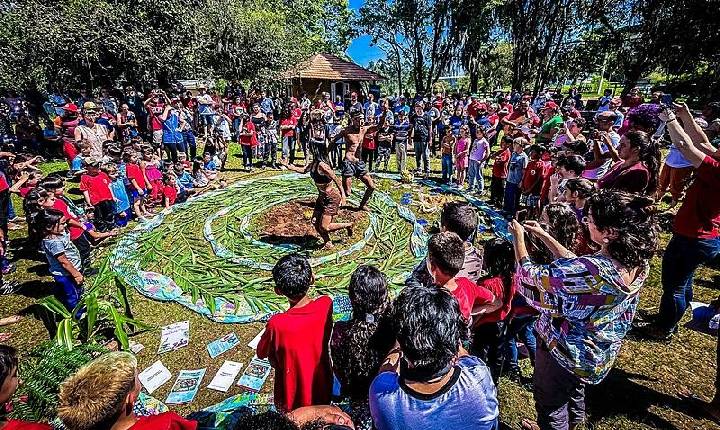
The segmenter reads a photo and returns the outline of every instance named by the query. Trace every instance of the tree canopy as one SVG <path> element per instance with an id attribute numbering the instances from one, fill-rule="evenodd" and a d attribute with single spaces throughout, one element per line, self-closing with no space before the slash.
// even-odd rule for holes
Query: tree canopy
<path id="1" fill-rule="evenodd" d="M 315 52 L 343 53 L 350 41 L 349 12 L 347 0 L 62 0 L 18 0 L 3 6 L 0 20 L 0 87 L 22 89 L 44 89 L 47 85 L 74 88 L 82 86 L 111 85 L 121 82 L 142 83 L 156 80 L 166 82 L 173 79 L 203 78 L 247 79 L 261 83 L 269 81 L 290 65 Z"/>

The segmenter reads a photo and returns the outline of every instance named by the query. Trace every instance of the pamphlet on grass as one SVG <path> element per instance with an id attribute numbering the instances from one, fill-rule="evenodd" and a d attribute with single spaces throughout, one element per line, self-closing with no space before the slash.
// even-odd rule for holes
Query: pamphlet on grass
<path id="1" fill-rule="evenodd" d="M 237 376 L 242 369 L 243 364 L 238 362 L 230 361 L 225 361 L 208 386 L 208 388 L 219 391 L 226 392 L 231 387 Z"/>
<path id="2" fill-rule="evenodd" d="M 239 344 L 239 339 L 235 333 L 229 333 L 221 338 L 214 341 L 208 344 L 207 347 L 208 352 L 211 358 L 215 358 L 221 354 L 225 352 Z"/>
<path id="3" fill-rule="evenodd" d="M 263 328 L 248 344 L 248 345 L 251 349 L 256 350 L 258 346 L 260 340 L 262 336 L 265 332 L 265 328 Z"/>
<path id="4" fill-rule="evenodd" d="M 193 400 L 197 393 L 206 370 L 207 369 L 200 369 L 196 370 L 181 370 L 167 398 L 165 403 L 170 404 L 182 404 L 191 402 Z"/>
<path id="5" fill-rule="evenodd" d="M 259 392 L 270 374 L 271 366 L 268 360 L 259 359 L 256 355 L 248 365 L 243 374 L 238 381 L 237 385 L 244 387 L 252 391 Z"/>
<path id="6" fill-rule="evenodd" d="M 145 389 L 151 394 L 159 387 L 161 386 L 171 378 L 171 373 L 163 364 L 159 359 L 146 369 L 139 373 L 138 378 Z"/>
<path id="7" fill-rule="evenodd" d="M 162 354 L 171 351 L 173 351 L 186 346 L 189 344 L 189 321 L 183 321 L 162 327 L 161 342 L 158 350 L 158 354 Z"/>
<path id="8" fill-rule="evenodd" d="M 716 315 L 718 315 L 718 311 L 708 304 L 700 302 L 690 302 L 689 305 L 692 311 L 692 319 L 685 324 L 685 327 L 698 332 L 715 336 L 718 329 L 716 324 L 718 323 Z M 715 323 L 712 322 L 715 317 Z"/>
<path id="9" fill-rule="evenodd" d="M 129 343 L 130 350 L 135 354 L 137 354 L 146 348 L 143 344 L 131 340 Z"/>

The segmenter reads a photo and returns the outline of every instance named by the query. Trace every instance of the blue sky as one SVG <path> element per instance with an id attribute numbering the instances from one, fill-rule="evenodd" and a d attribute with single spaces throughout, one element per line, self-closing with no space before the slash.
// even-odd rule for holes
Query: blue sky
<path id="1" fill-rule="evenodd" d="M 367 66 L 370 61 L 385 57 L 382 51 L 376 47 L 370 46 L 371 36 L 363 35 L 354 39 L 351 43 L 346 52 L 355 62 L 363 66 Z M 349 0 L 350 8 L 356 10 L 360 8 L 364 2 L 364 0 Z"/>

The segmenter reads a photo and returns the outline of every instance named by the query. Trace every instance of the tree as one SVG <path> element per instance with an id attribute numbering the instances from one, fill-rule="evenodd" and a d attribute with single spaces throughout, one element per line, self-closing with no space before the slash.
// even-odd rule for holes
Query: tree
<path id="1" fill-rule="evenodd" d="M 211 78 L 248 79 L 264 84 L 275 78 L 277 74 L 302 58 L 319 51 L 343 52 L 350 40 L 348 0 L 248 0 L 240 2 L 229 0 L 94 0 L 18 0 L 4 6 L 0 19 L 0 87 L 19 89 L 45 89 L 46 85 L 73 88 L 82 86 L 115 85 L 123 81 L 142 84 L 157 80 L 163 83 L 182 78 Z"/>

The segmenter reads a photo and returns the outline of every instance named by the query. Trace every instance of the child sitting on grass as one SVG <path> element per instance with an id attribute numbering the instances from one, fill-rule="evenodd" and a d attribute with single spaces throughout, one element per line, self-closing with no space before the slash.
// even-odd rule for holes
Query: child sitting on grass
<path id="1" fill-rule="evenodd" d="M 78 303 L 83 290 L 82 285 L 84 281 L 84 277 L 82 273 L 82 263 L 79 251 L 71 241 L 70 236 L 66 229 L 67 222 L 62 212 L 55 209 L 45 209 L 41 215 L 40 230 L 43 237 L 42 242 L 42 248 L 47 258 L 49 265 L 49 269 L 56 283 L 56 297 L 68 310 L 72 311 Z"/>
<path id="2" fill-rule="evenodd" d="M 456 277 L 463 266 L 465 255 L 464 243 L 457 234 L 449 232 L 442 232 L 432 235 L 428 242 L 428 254 L 427 261 L 428 269 L 436 285 L 447 289 L 458 301 L 462 316 L 469 322 L 472 314 L 481 314 L 491 312 L 497 309 L 501 303 L 497 303 L 494 294 L 485 288 L 464 277 Z"/>
<path id="3" fill-rule="evenodd" d="M 287 297 L 290 307 L 287 311 L 271 317 L 259 342 L 257 352 L 258 358 L 267 358 L 275 369 L 274 397 L 277 408 L 282 411 L 289 411 L 302 406 L 326 404 L 330 401 L 333 379 L 328 346 L 332 327 L 332 300 L 327 295 L 312 299 L 306 294 L 315 280 L 308 260 L 298 254 L 290 254 L 281 258 L 272 270 L 276 293 Z"/>

